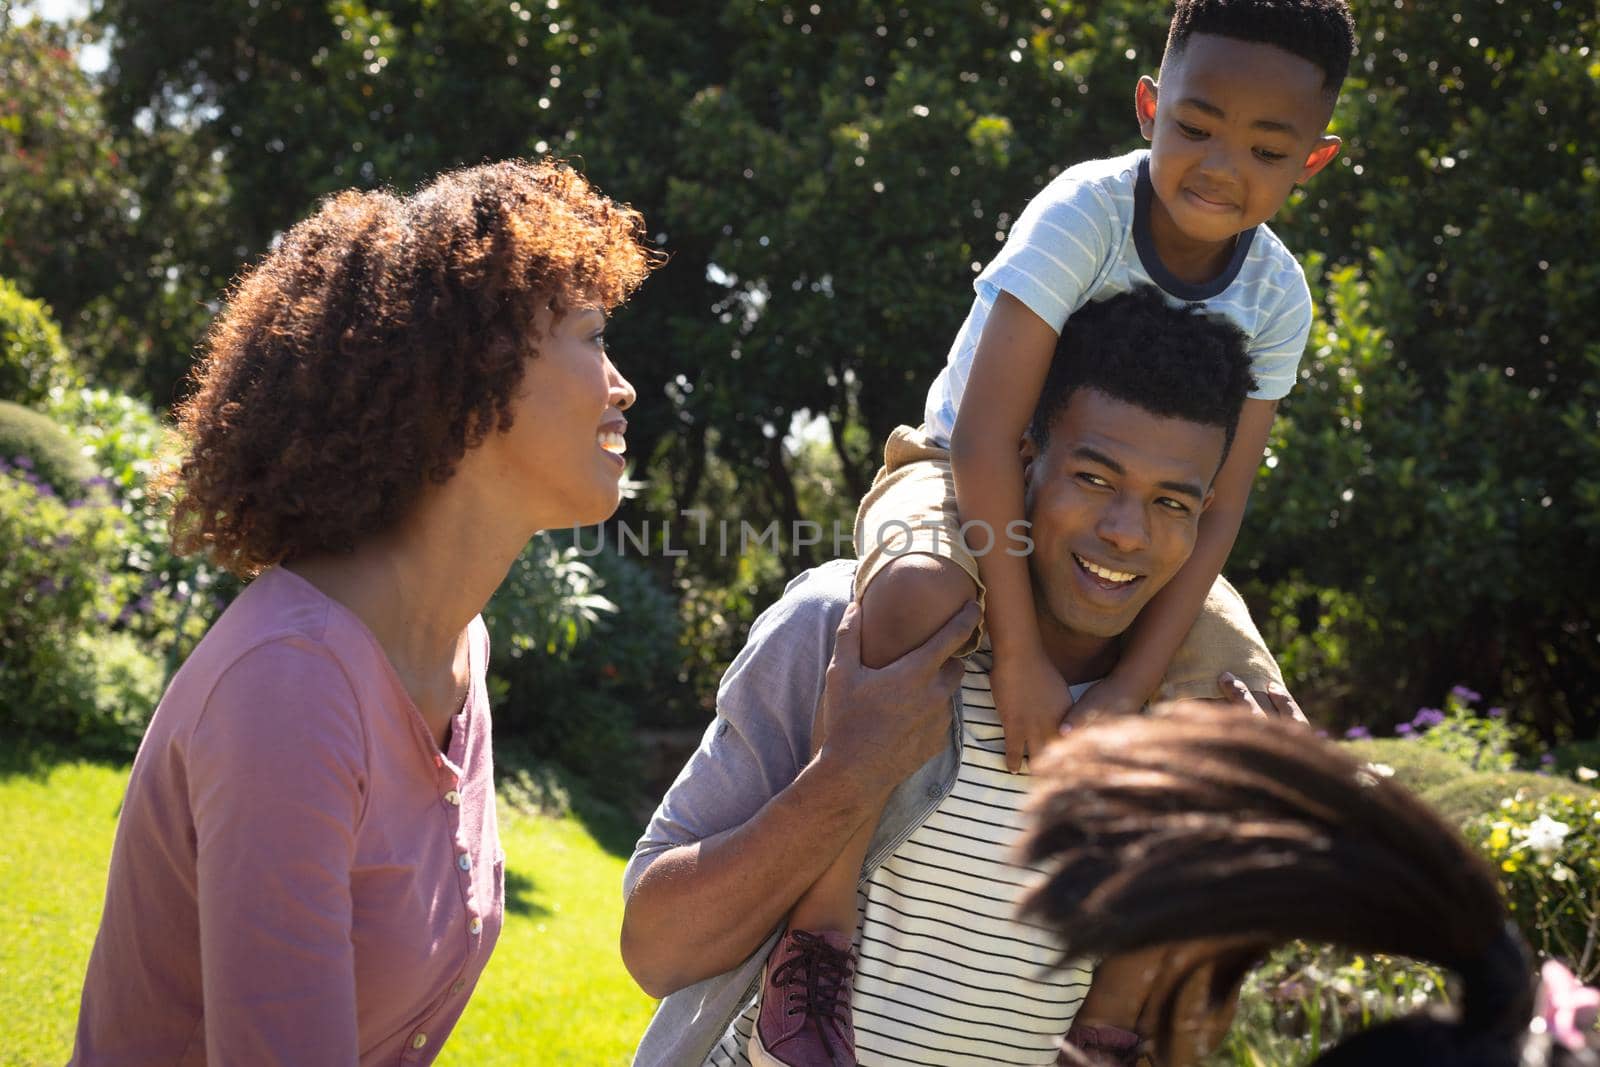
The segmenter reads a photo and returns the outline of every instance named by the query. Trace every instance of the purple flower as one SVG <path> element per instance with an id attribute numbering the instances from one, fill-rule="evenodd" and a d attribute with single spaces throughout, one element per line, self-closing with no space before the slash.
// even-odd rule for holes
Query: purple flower
<path id="1" fill-rule="evenodd" d="M 134 611 L 139 615 L 143 615 L 148 613 L 153 605 L 150 597 L 147 595 L 139 598 L 133 606 Z"/>
<path id="2" fill-rule="evenodd" d="M 1483 699 L 1481 694 L 1463 685 L 1457 685 L 1451 689 L 1451 694 L 1461 700 L 1469 704 L 1475 703 Z"/>
<path id="3" fill-rule="evenodd" d="M 1552 754 L 1547 752 L 1541 755 L 1540 762 L 1541 766 L 1548 766 L 1554 763 L 1555 758 Z"/>
<path id="4" fill-rule="evenodd" d="M 77 510 L 87 505 L 88 501 L 82 498 L 74 498 L 73 500 L 69 501 L 67 505 L 70 510 Z"/>
<path id="5" fill-rule="evenodd" d="M 1504 707 L 1495 706 L 1487 709 L 1487 714 L 1489 718 L 1495 719 L 1499 719 L 1504 717 L 1506 713 Z"/>
<path id="6" fill-rule="evenodd" d="M 60 586 L 54 578 L 46 577 L 35 583 L 35 590 L 42 596 L 52 596 L 60 591 Z"/>
<path id="7" fill-rule="evenodd" d="M 21 469 L 28 470 L 34 469 L 34 464 L 30 457 L 23 455 L 18 455 L 13 457 L 13 462 L 15 466 Z"/>
<path id="8" fill-rule="evenodd" d="M 35 482 L 37 491 L 41 496 L 53 498 L 57 495 L 54 490 L 49 484 L 40 481 Z"/>
<path id="9" fill-rule="evenodd" d="M 1401 722 L 1395 728 L 1395 734 L 1403 736 L 1411 736 L 1414 732 L 1414 728 L 1412 724 L 1408 722 Z"/>
<path id="10" fill-rule="evenodd" d="M 1424 729 L 1438 725 L 1444 721 L 1446 717 L 1442 709 L 1432 708 L 1420 708 L 1412 720 L 1412 725 L 1419 729 Z"/>
<path id="11" fill-rule="evenodd" d="M 1351 740 L 1365 739 L 1371 737 L 1370 729 L 1362 725 L 1351 726 L 1345 733 L 1344 738 Z"/>

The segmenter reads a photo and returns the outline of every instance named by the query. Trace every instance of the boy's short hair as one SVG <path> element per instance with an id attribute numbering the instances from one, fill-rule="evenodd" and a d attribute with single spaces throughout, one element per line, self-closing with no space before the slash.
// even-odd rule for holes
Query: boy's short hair
<path id="1" fill-rule="evenodd" d="M 1067 319 L 1028 431 L 1037 449 L 1045 449 L 1053 425 L 1076 390 L 1088 388 L 1157 415 L 1225 429 L 1224 459 L 1233 440 L 1244 401 L 1256 385 L 1243 332 L 1230 321 L 1197 305 L 1172 306 L 1154 286 L 1143 285 L 1103 301 L 1087 304 Z"/>
<path id="2" fill-rule="evenodd" d="M 1346 78 L 1355 42 L 1354 24 L 1346 0 L 1176 0 L 1163 64 L 1180 53 L 1190 37 L 1201 33 L 1276 46 L 1317 66 L 1324 73 L 1324 89 L 1335 96 Z"/>

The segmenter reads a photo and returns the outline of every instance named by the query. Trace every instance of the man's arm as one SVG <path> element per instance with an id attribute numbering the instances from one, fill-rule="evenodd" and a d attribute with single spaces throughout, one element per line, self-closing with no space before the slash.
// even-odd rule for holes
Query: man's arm
<path id="1" fill-rule="evenodd" d="M 871 670 L 860 664 L 858 615 L 854 605 L 846 610 L 827 671 L 815 728 L 822 744 L 791 782 L 780 784 L 754 813 L 732 825 L 660 851 L 636 877 L 626 903 L 620 943 L 625 964 L 643 990 L 659 997 L 733 968 L 751 955 L 865 821 L 876 818 L 893 787 L 942 750 L 949 732 L 949 700 L 961 680 L 961 663 L 951 659 L 977 622 L 977 605 L 970 603 L 920 647 L 883 669 Z M 676 800 L 706 793 L 695 780 L 744 780 L 767 773 L 751 741 L 758 730 L 782 726 L 757 721 L 720 720 L 665 800 L 651 830 L 664 821 L 682 824 L 690 834 L 710 816 L 676 810 Z M 765 634 L 761 652 L 771 657 L 795 654 L 780 634 Z M 798 653 L 816 655 L 802 643 Z M 726 682 L 719 703 L 729 698 Z"/>

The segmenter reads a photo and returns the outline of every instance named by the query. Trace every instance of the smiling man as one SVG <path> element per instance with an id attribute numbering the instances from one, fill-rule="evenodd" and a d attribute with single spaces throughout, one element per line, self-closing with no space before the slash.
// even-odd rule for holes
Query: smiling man
<path id="1" fill-rule="evenodd" d="M 1013 901 L 1031 873 L 1012 862 L 1028 780 L 1006 771 L 1003 736 L 988 685 L 992 656 L 982 650 L 966 659 L 963 687 L 948 709 L 944 750 L 912 771 L 893 752 L 862 752 L 845 729 L 853 709 L 830 706 L 831 674 L 861 671 L 852 591 L 853 562 L 836 561 L 801 575 L 760 619 L 719 689 L 716 720 L 658 809 L 626 870 L 622 949 L 627 966 L 646 991 L 665 998 L 639 1049 L 637 1064 L 856 1063 L 856 1053 L 872 1064 L 963 1063 L 1050 1064 L 1084 1002 L 1092 976 L 1085 966 L 1056 969 L 1060 946 L 1044 931 L 1015 919 Z M 1143 608 L 1186 562 L 1253 379 L 1238 329 L 1193 308 L 1175 308 L 1147 287 L 1086 307 L 1068 324 L 1018 456 L 1031 542 L 1028 560 L 1039 627 L 1051 662 L 1078 695 L 1116 665 L 1122 636 Z M 882 810 L 859 882 L 860 919 L 852 945 L 800 938 L 767 961 L 788 910 L 858 828 Z M 759 1009 L 765 1044 L 751 1041 Z"/>

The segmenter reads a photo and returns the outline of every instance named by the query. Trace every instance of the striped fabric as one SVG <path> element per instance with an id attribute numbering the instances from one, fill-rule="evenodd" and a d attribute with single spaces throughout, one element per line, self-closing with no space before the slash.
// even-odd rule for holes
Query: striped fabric
<path id="1" fill-rule="evenodd" d="M 954 788 L 933 813 L 870 877 L 861 898 L 862 920 L 857 932 L 858 970 L 852 999 L 859 1057 L 862 1065 L 1049 1065 L 1088 988 L 1090 971 L 1082 965 L 1056 969 L 1060 946 L 1043 931 L 1013 918 L 1013 900 L 1032 872 L 1011 863 L 1012 847 L 1020 832 L 1027 779 L 1005 771 L 1003 734 L 989 688 L 988 655 L 969 656 L 963 688 L 963 760 Z M 753 1003 L 738 1017 L 705 1062 L 716 1067 L 742 1067 L 755 1012 Z"/>

